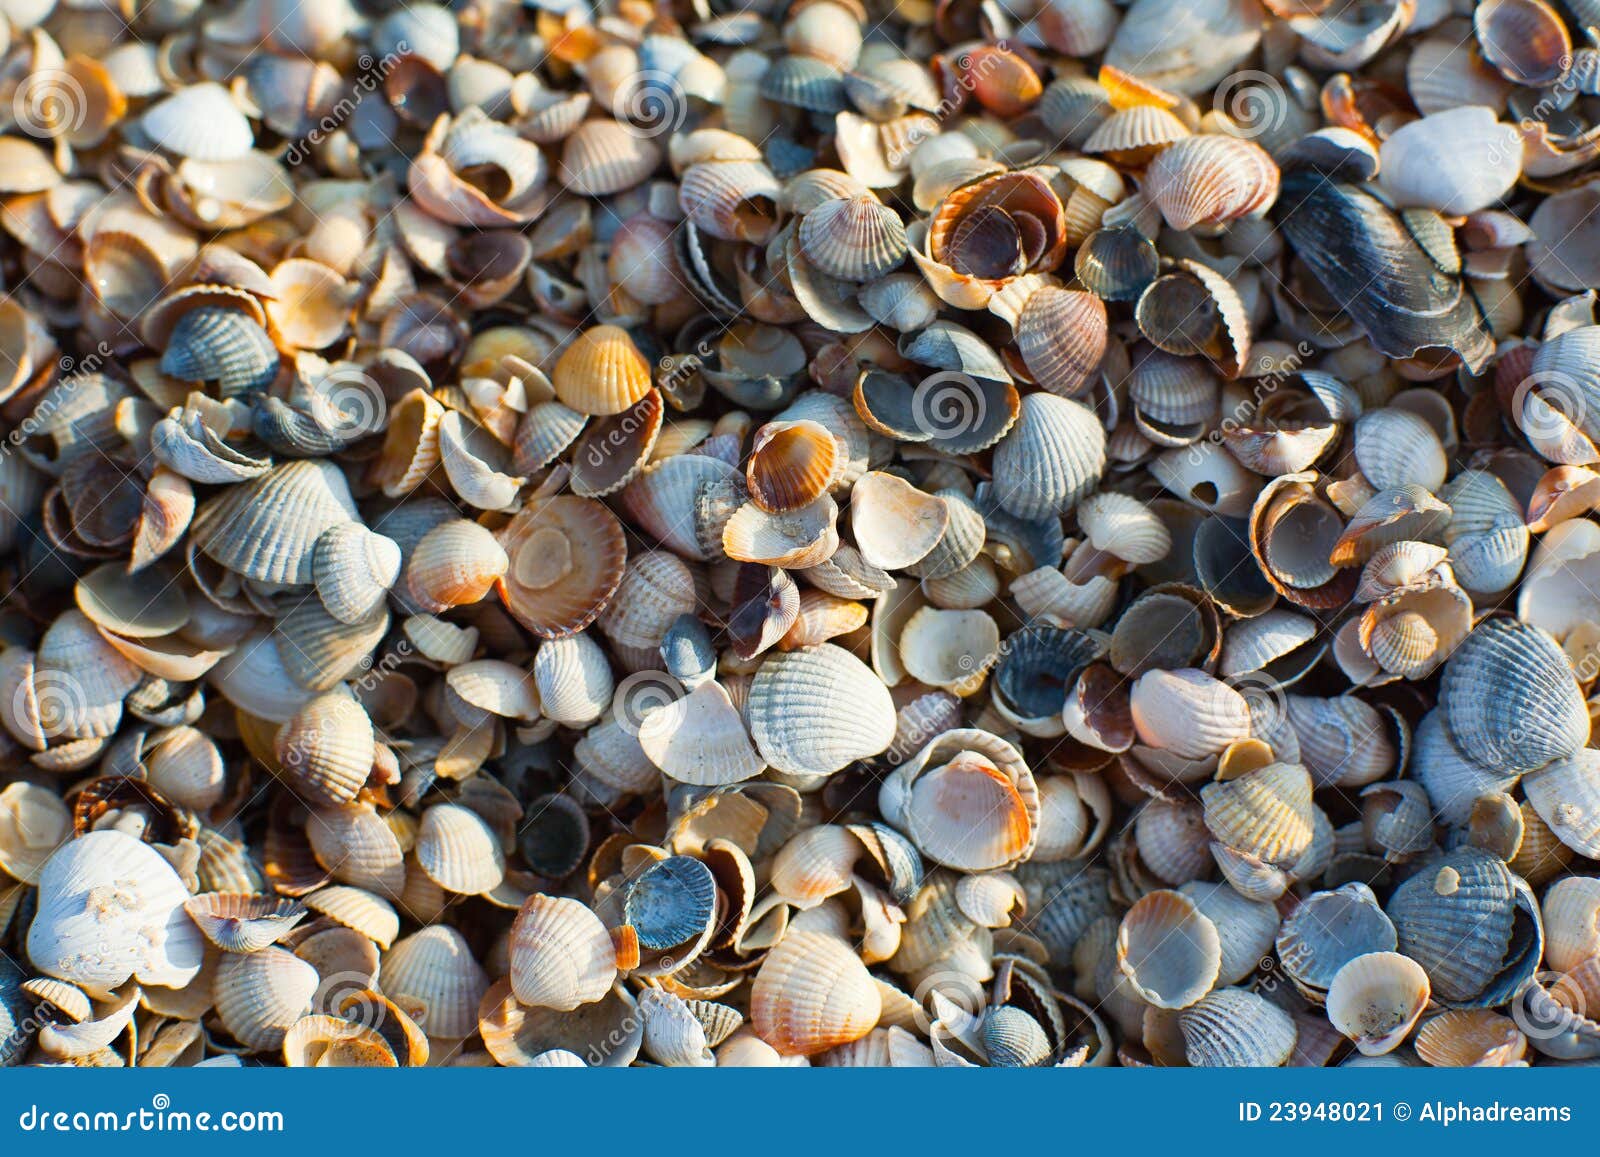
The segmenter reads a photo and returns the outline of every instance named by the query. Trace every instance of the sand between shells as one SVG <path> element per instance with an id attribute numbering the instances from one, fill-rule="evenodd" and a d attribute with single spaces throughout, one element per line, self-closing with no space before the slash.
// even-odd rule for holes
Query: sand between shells
<path id="1" fill-rule="evenodd" d="M 122 13 L 44 0 L 0 1 L 0 574 L 0 1064 L 102 1066 L 1176 1066 L 1585 1064 L 1600 1052 L 1600 751 L 1589 746 L 1600 631 L 1599 8 L 1592 1 L 968 0 L 420 4 L 164 0 Z"/>

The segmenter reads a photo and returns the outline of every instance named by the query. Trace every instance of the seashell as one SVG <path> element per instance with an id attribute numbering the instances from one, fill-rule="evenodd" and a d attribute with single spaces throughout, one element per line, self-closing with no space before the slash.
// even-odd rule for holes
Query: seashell
<path id="1" fill-rule="evenodd" d="M 444 522 L 430 530 L 412 548 L 406 561 L 403 583 L 406 594 L 422 610 L 437 613 L 481 601 L 491 589 L 504 580 L 512 564 L 506 551 L 491 531 L 469 519 L 459 518 Z"/>
<path id="2" fill-rule="evenodd" d="M 1105 435 L 1089 410 L 1075 402 L 1046 394 L 1031 394 L 1024 398 L 1017 423 L 995 449 L 994 469 L 1000 507 L 1019 518 L 1037 518 L 1068 511 L 1097 485 L 1105 460 Z"/>
<path id="3" fill-rule="evenodd" d="M 1519 1063 L 1527 1050 L 1528 1040 L 1514 1019 L 1485 1010 L 1448 1010 L 1426 1020 L 1418 1030 L 1414 1043 L 1419 1057 L 1429 1064 L 1441 1067 L 1511 1067 Z"/>
<path id="4" fill-rule="evenodd" d="M 140 118 L 140 128 L 154 144 L 178 156 L 203 161 L 229 161 L 243 156 L 252 148 L 254 136 L 247 119 L 221 85 L 207 82 L 183 88 L 146 109 Z"/>
<path id="5" fill-rule="evenodd" d="M 818 423 L 809 421 L 786 422 L 776 421 L 764 425 L 755 433 L 746 467 L 746 478 L 752 502 L 767 513 L 780 514 L 807 506 L 827 491 L 843 470 L 842 451 L 837 439 Z"/>
<path id="6" fill-rule="evenodd" d="M 827 276 L 850 282 L 871 282 L 890 274 L 904 262 L 908 250 L 905 229 L 898 215 L 869 192 L 850 197 L 842 197 L 824 202 L 809 210 L 801 220 L 797 235 L 800 251 L 815 268 Z"/>
<path id="7" fill-rule="evenodd" d="M 432 925 L 397 942 L 384 956 L 379 985 L 381 993 L 397 1002 L 418 1005 L 417 1022 L 433 1037 L 456 1039 L 466 1037 L 476 1030 L 479 1004 L 489 989 L 489 981 L 458 931 L 445 926 Z"/>
<path id="8" fill-rule="evenodd" d="M 72 814 L 55 794 L 38 785 L 20 781 L 8 785 L 0 794 L 0 867 L 10 879 L 36 885 L 40 873 L 53 854 L 72 834 Z"/>
<path id="9" fill-rule="evenodd" d="M 1030 856 L 1039 837 L 1040 801 L 1033 775 L 1016 749 L 996 736 L 974 729 L 953 729 L 931 740 L 912 759 L 899 766 L 880 788 L 879 803 L 885 818 L 905 832 L 926 857 L 960 870 L 973 871 L 1007 869 Z M 979 812 L 977 825 L 969 811 Z"/>
<path id="10" fill-rule="evenodd" d="M 278 767 L 308 799 L 318 804 L 334 805 L 352 802 L 371 775 L 376 755 L 374 730 L 365 710 L 352 696 L 341 690 L 320 695 L 306 702 L 278 731 L 275 750 Z"/>
<path id="11" fill-rule="evenodd" d="M 1118 928 L 1116 961 L 1141 998 L 1156 1007 L 1179 1009 L 1194 1004 L 1210 990 L 1217 980 L 1221 958 L 1221 945 L 1216 926 L 1196 908 L 1192 900 L 1178 892 L 1161 890 L 1146 894 L 1129 911 Z"/>
<path id="12" fill-rule="evenodd" d="M 1588 754 L 1592 749 L 1586 747 L 1569 756 L 1557 759 L 1527 776 L 1523 786 L 1528 801 L 1561 843 L 1583 855 L 1600 846 L 1600 825 L 1596 821 L 1595 801 L 1600 789 L 1600 761 Z"/>
<path id="13" fill-rule="evenodd" d="M 558 495 L 523 509 L 498 535 L 511 565 L 495 586 L 504 605 L 526 628 L 543 638 L 559 638 L 579 632 L 597 617 L 621 583 L 626 559 L 626 547 L 620 522 L 595 500 Z"/>
<path id="14" fill-rule="evenodd" d="M 399 919 L 392 906 L 384 899 L 362 889 L 340 885 L 329 885 L 308 893 L 301 901 L 307 909 L 341 926 L 355 931 L 372 940 L 381 948 L 387 950 L 399 934 Z"/>
<path id="15" fill-rule="evenodd" d="M 219 964 L 213 986 L 217 1013 L 226 1031 L 250 1052 L 267 1051 L 281 1047 L 288 1032 L 301 1016 L 311 1011 L 311 1003 L 320 981 L 316 968 L 281 948 L 269 946 L 247 954 L 227 953 Z"/>
<path id="16" fill-rule="evenodd" d="M 404 855 L 397 836 L 372 807 L 360 804 L 349 804 L 334 808 L 326 808 L 313 812 L 306 826 L 306 834 L 316 861 L 338 880 L 362 888 L 396 894 L 404 884 Z"/>
<path id="17" fill-rule="evenodd" d="M 1106 310 L 1096 294 L 1046 287 L 1030 295 L 1015 325 L 1017 350 L 1033 379 L 1046 390 L 1065 397 L 1079 393 L 1098 369 L 1105 352 L 1107 329 Z"/>
<path id="18" fill-rule="evenodd" d="M 1277 933 L 1276 946 L 1281 962 L 1298 988 L 1311 999 L 1323 1001 L 1336 973 L 1353 959 L 1371 953 L 1393 953 L 1397 943 L 1394 926 L 1379 906 L 1376 898 L 1366 884 L 1352 883 L 1333 890 L 1310 894 L 1284 922 Z"/>
<path id="19" fill-rule="evenodd" d="M 1260 995 L 1237 988 L 1221 988 L 1203 997 L 1179 1015 L 1179 1027 L 1184 1042 L 1186 1058 L 1191 1065 L 1207 1067 L 1277 1067 L 1286 1063 L 1296 1045 L 1297 1029 L 1292 1017 Z"/>
<path id="20" fill-rule="evenodd" d="M 1419 206 L 1455 216 L 1481 211 L 1502 198 L 1516 183 L 1521 173 L 1522 152 L 1513 126 L 1498 124 L 1492 110 L 1476 106 L 1453 108 L 1433 113 L 1396 129 L 1381 145 L 1379 184 L 1398 207 Z"/>
<path id="21" fill-rule="evenodd" d="M 895 708 L 882 682 L 860 660 L 830 643 L 811 650 L 768 654 L 757 671 L 745 710 L 753 739 L 762 759 L 770 766 L 790 774 L 830 775 L 856 760 L 869 758 L 887 749 L 895 734 Z"/>
<path id="22" fill-rule="evenodd" d="M 552 384 L 560 401 L 580 413 L 605 416 L 622 413 L 642 400 L 651 388 L 651 369 L 626 331 L 614 325 L 599 325 L 583 331 L 561 355 L 551 375 Z"/>
<path id="23" fill-rule="evenodd" d="M 1201 789 L 1206 825 L 1223 846 L 1272 864 L 1290 864 L 1311 845 L 1312 826 L 1310 795 L 1311 779 L 1304 766 L 1276 762 L 1233 780 L 1209 783 Z"/>
<path id="24" fill-rule="evenodd" d="M 226 952 L 245 953 L 257 951 L 275 943 L 290 931 L 305 916 L 306 908 L 297 901 L 260 895 L 217 893 L 206 893 L 186 901 L 184 907 L 209 942 Z"/>
<path id="25" fill-rule="evenodd" d="M 1481 624 L 1465 639 L 1445 664 L 1440 701 L 1449 736 L 1465 756 L 1481 765 L 1517 773 L 1575 754 L 1589 739 L 1589 723 L 1569 667 L 1548 634 L 1511 620 L 1493 619 Z"/>
<path id="26" fill-rule="evenodd" d="M 472 810 L 457 804 L 437 804 L 424 811 L 416 840 L 415 853 L 418 864 L 426 875 L 446 891 L 464 895 L 476 895 L 491 891 L 500 885 L 505 873 L 505 860 L 498 841 L 489 825 Z"/>
<path id="27" fill-rule="evenodd" d="M 770 169 L 759 163 L 731 161 L 691 165 L 683 174 L 679 186 L 679 206 L 686 217 L 707 234 L 725 240 L 764 244 L 773 236 L 777 221 L 777 201 L 782 190 Z"/>
<path id="28" fill-rule="evenodd" d="M 1540 86 L 1557 82 L 1570 66 L 1572 57 L 1571 41 L 1564 22 L 1553 7 L 1539 0 L 1490 0 L 1474 9 L 1474 30 L 1485 58 L 1513 83 Z"/>
<path id="29" fill-rule="evenodd" d="M 535 894 L 522 903 L 511 933 L 511 986 L 521 1004 L 566 1011 L 603 999 L 617 980 L 616 958 L 609 932 L 594 913 L 576 900 Z"/>
<path id="30" fill-rule="evenodd" d="M 58 847 L 39 870 L 37 907 L 27 937 L 27 952 L 34 966 L 48 975 L 104 991 L 117 987 L 132 977 L 141 983 L 182 987 L 200 972 L 203 943 L 198 931 L 182 909 L 190 894 L 177 874 L 156 850 L 121 832 L 109 830 L 89 833 Z"/>
<path id="31" fill-rule="evenodd" d="M 1502 861 L 1476 849 L 1460 847 L 1399 885 L 1386 908 L 1397 929 L 1400 952 L 1417 961 L 1428 975 L 1436 999 L 1450 1007 L 1488 1007 L 1500 1003 L 1532 974 L 1542 947 L 1542 934 L 1535 905 L 1525 883 L 1512 876 Z"/>
<path id="32" fill-rule="evenodd" d="M 1187 759 L 1199 759 L 1218 752 L 1226 745 L 1249 736 L 1250 723 L 1248 703 L 1234 689 L 1197 669 L 1175 671 L 1149 670 L 1139 677 L 1132 689 L 1132 719 L 1141 741 Z"/>
<path id="33" fill-rule="evenodd" d="M 1328 991 L 1327 1004 L 1329 1019 L 1338 1030 L 1354 1041 L 1362 1055 L 1377 1056 L 1390 1052 L 1407 1037 L 1428 1005 L 1430 992 L 1428 975 L 1413 959 L 1397 952 L 1374 952 L 1355 957 L 1339 969 Z"/>
<path id="34" fill-rule="evenodd" d="M 839 507 L 829 495 L 825 494 L 806 506 L 778 515 L 767 514 L 752 501 L 740 506 L 723 526 L 722 548 L 729 558 L 744 562 L 802 569 L 826 562 L 839 547 L 836 526 Z"/>
<path id="35" fill-rule="evenodd" d="M 756 975 L 751 997 L 751 1019 L 757 1036 L 784 1056 L 810 1056 L 858 1039 L 871 1030 L 881 1014 L 881 997 L 865 967 L 844 942 L 825 934 L 798 932 L 789 935 L 769 953 Z"/>
<path id="36" fill-rule="evenodd" d="M 355 505 L 342 474 L 330 463 L 319 460 L 298 460 L 280 464 L 259 478 L 242 482 L 201 506 L 190 529 L 201 551 L 227 569 L 261 582 L 309 585 L 313 582 L 313 553 L 317 539 L 328 527 L 355 519 Z"/>
<path id="37" fill-rule="evenodd" d="M 327 612 L 342 623 L 353 624 L 368 618 L 380 605 L 399 574 L 402 559 L 398 544 L 353 521 L 332 526 L 319 537 L 313 551 L 312 566 L 313 582 Z"/>
<path id="38" fill-rule="evenodd" d="M 1218 225 L 1249 215 L 1263 215 L 1272 206 L 1278 191 L 1278 166 L 1262 147 L 1251 140 L 1225 135 L 1207 134 L 1179 139 L 1156 155 L 1146 174 L 1144 190 L 1172 229 L 1187 230 L 1199 225 Z"/>
<path id="39" fill-rule="evenodd" d="M 763 758 L 756 753 L 740 713 L 724 688 L 714 682 L 705 682 L 684 696 L 656 709 L 645 720 L 639 732 L 639 742 L 648 757 L 665 775 L 676 781 L 702 787 L 716 787 L 749 779 L 763 771 Z"/>

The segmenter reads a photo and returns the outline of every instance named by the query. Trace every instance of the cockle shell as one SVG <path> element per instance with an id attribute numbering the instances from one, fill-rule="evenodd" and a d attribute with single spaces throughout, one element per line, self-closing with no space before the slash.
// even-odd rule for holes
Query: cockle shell
<path id="1" fill-rule="evenodd" d="M 36 968 L 53 976 L 104 990 L 118 987 L 132 977 L 143 983 L 182 987 L 200 971 L 203 941 L 182 907 L 190 894 L 173 868 L 152 848 L 118 831 L 92 832 L 59 847 L 44 864 L 38 876 L 38 907 L 28 932 L 27 951 Z"/>
<path id="2" fill-rule="evenodd" d="M 865 967 L 844 942 L 824 933 L 790 933 L 767 957 L 756 976 L 751 999 L 751 1016 L 756 1035 L 784 1055 L 809 1056 L 862 1037 L 876 1024 L 881 1012 L 881 997 Z"/>
<path id="3" fill-rule="evenodd" d="M 591 910 L 573 899 L 535 894 L 522 904 L 511 932 L 511 983 L 518 1000 L 528 1005 L 565 1011 L 601 999 L 609 992 L 617 977 L 616 956 L 609 932 Z"/>
<path id="4" fill-rule="evenodd" d="M 895 711 L 886 688 L 873 672 L 852 655 L 830 643 L 811 650 L 769 654 L 757 671 L 745 710 L 759 754 L 771 767 L 796 774 L 827 775 L 886 749 L 895 734 Z"/>

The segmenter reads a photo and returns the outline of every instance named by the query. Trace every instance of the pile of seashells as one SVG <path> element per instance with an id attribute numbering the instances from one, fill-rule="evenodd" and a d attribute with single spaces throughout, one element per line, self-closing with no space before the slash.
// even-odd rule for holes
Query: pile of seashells
<path id="1" fill-rule="evenodd" d="M 1530 1065 L 1600 1058 L 1600 751 L 1589 746 L 1600 631 L 1600 2 L 1588 0 L 969 0 L 540 0 L 0 2 L 0 1064 L 1149 1066 Z"/>

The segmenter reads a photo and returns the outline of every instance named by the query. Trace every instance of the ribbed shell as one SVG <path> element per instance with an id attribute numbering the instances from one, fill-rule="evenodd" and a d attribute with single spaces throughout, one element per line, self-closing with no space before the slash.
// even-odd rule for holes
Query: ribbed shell
<path id="1" fill-rule="evenodd" d="M 1108 331 L 1105 305 L 1093 293 L 1049 287 L 1035 291 L 1027 300 L 1015 325 L 1017 351 L 1032 378 L 1044 389 L 1066 398 L 1079 393 L 1089 382 L 1104 356 Z"/>
<path id="2" fill-rule="evenodd" d="M 158 146 L 179 156 L 202 161 L 228 161 L 245 156 L 253 146 L 253 134 L 248 120 L 221 85 L 208 82 L 183 88 L 148 108 L 140 119 L 140 128 Z"/>
<path id="3" fill-rule="evenodd" d="M 314 548 L 319 537 L 330 527 L 357 519 L 357 510 L 344 476 L 334 463 L 324 460 L 296 460 L 279 465 L 261 477 L 232 486 L 198 510 L 190 531 L 203 553 L 228 569 L 261 582 L 305 585 L 312 583 Z"/>
<path id="4" fill-rule="evenodd" d="M 1179 1015 L 1179 1026 L 1189 1063 L 1197 1067 L 1277 1067 L 1285 1064 L 1293 1052 L 1298 1034 L 1294 1021 L 1289 1014 L 1259 995 L 1237 988 L 1224 988 L 1209 994 Z"/>
<path id="5" fill-rule="evenodd" d="M 603 998 L 617 980 L 616 953 L 608 929 L 589 907 L 574 899 L 536 894 L 524 901 L 510 933 L 510 979 L 514 993 L 523 1004 L 567 1011 Z"/>
<path id="6" fill-rule="evenodd" d="M 204 941 L 182 907 L 190 895 L 179 876 L 156 849 L 117 830 L 93 831 L 56 849 L 39 874 L 36 910 L 27 933 L 27 954 L 36 968 L 52 976 L 101 989 L 117 988 L 132 977 L 145 984 L 183 987 L 200 972 Z"/>
<path id="7" fill-rule="evenodd" d="M 329 885 L 313 892 L 303 898 L 305 907 L 345 927 L 352 929 L 371 939 L 382 949 L 388 949 L 399 933 L 400 919 L 388 901 L 363 889 L 341 885 Z"/>
<path id="8" fill-rule="evenodd" d="M 1452 1005 L 1499 1004 L 1505 997 L 1502 970 L 1529 955 L 1526 938 L 1539 945 L 1538 916 L 1526 884 L 1511 874 L 1502 860 L 1474 848 L 1460 848 L 1427 866 L 1401 884 L 1390 899 L 1386 910 L 1397 930 L 1399 950 L 1422 964 L 1439 999 Z M 1529 976 L 1540 955 L 1534 950 L 1529 961 Z"/>
<path id="9" fill-rule="evenodd" d="M 526 507 L 498 534 L 510 561 L 510 568 L 498 583 L 501 600 L 523 626 L 543 638 L 558 638 L 580 632 L 600 614 L 621 582 L 628 554 L 622 523 L 598 501 L 562 495 Z"/>
<path id="10" fill-rule="evenodd" d="M 1600 858 L 1600 749 L 1584 748 L 1568 758 L 1558 760 L 1526 777 L 1523 787 L 1529 802 L 1563 844 L 1589 859 Z"/>
<path id="11" fill-rule="evenodd" d="M 1106 438 L 1094 412 L 1076 402 L 1043 392 L 1024 396 L 1017 422 L 995 448 L 993 459 L 994 481 L 1000 507 L 1023 519 L 1043 518 L 1067 512 L 1097 486 L 1105 464 Z"/>
<path id="12" fill-rule="evenodd" d="M 475 895 L 490 891 L 499 886 L 505 874 L 505 859 L 497 838 L 486 822 L 470 809 L 457 804 L 437 804 L 423 812 L 415 849 L 418 864 L 429 877 L 447 891 L 464 895 Z"/>
<path id="13" fill-rule="evenodd" d="M 378 986 L 384 994 L 399 1002 L 408 999 L 422 1005 L 420 1023 L 431 1037 L 460 1039 L 477 1031 L 479 1003 L 489 987 L 489 980 L 459 932 L 443 925 L 431 925 L 397 943 L 384 957 Z"/>
<path id="14" fill-rule="evenodd" d="M 829 775 L 857 760 L 869 758 L 888 747 L 895 734 L 895 709 L 886 687 L 870 668 L 846 651 L 829 643 L 810 650 L 768 655 L 756 674 L 745 710 L 757 748 L 768 764 L 782 771 L 799 774 Z"/>
<path id="15" fill-rule="evenodd" d="M 852 282 L 870 282 L 886 276 L 903 262 L 908 251 L 906 232 L 898 213 L 868 192 L 852 197 L 843 197 L 824 202 L 806 213 L 800 223 L 798 237 L 801 251 L 814 267 L 829 276 Z"/>
<path id="16" fill-rule="evenodd" d="M 341 804 L 353 801 L 372 771 L 376 753 L 374 728 L 362 705 L 350 694 L 342 690 L 321 695 L 307 703 L 283 727 L 277 736 L 276 751 L 281 770 L 307 799 L 317 804 Z"/>
<path id="17" fill-rule="evenodd" d="M 1302 990 L 1325 992 L 1340 969 L 1353 958 L 1367 953 L 1393 951 L 1398 943 L 1394 926 L 1367 885 L 1352 882 L 1332 891 L 1316 892 L 1307 897 L 1283 923 L 1276 936 L 1276 948 L 1282 965 Z"/>
<path id="18" fill-rule="evenodd" d="M 1275 865 L 1291 864 L 1312 843 L 1312 781 L 1304 766 L 1277 762 L 1233 780 L 1209 783 L 1201 789 L 1207 826 L 1223 845 Z"/>
<path id="19" fill-rule="evenodd" d="M 186 902 L 185 909 L 209 941 L 224 951 L 242 953 L 253 952 L 273 943 L 289 931 L 306 914 L 306 908 L 296 901 L 273 896 L 246 894 L 206 893 Z"/>
<path id="20" fill-rule="evenodd" d="M 1576 753 L 1589 741 L 1589 715 L 1568 659 L 1544 631 L 1503 617 L 1481 623 L 1446 662 L 1438 699 L 1450 737 L 1465 756 L 1486 767 L 1511 772 L 1525 772 Z"/>
<path id="21" fill-rule="evenodd" d="M 287 1032 L 300 1017 L 311 1011 L 312 999 L 322 980 L 314 967 L 280 947 L 267 947 L 249 954 L 226 954 L 219 965 L 213 985 L 217 1013 L 229 1034 L 252 1051 L 266 1051 L 280 1047 Z"/>
<path id="22" fill-rule="evenodd" d="M 551 374 L 551 382 L 560 401 L 580 413 L 603 416 L 623 413 L 646 396 L 652 385 L 651 368 L 626 330 L 614 325 L 598 325 L 583 331 L 562 353 Z"/>
<path id="23" fill-rule="evenodd" d="M 877 986 L 861 960 L 846 942 L 825 933 L 791 932 L 767 956 L 755 978 L 751 992 L 751 1018 L 757 1036 L 785 1056 L 809 1056 L 863 1037 L 875 1026 L 881 1014 L 882 1002 Z"/>
<path id="24" fill-rule="evenodd" d="M 380 607 L 399 573 L 402 561 L 400 549 L 393 540 L 369 530 L 356 521 L 332 526 L 319 537 L 313 553 L 312 574 L 319 595 L 327 612 L 342 623 L 353 624 L 368 618 Z"/>
<path id="25" fill-rule="evenodd" d="M 662 151 L 659 145 L 637 130 L 605 118 L 596 118 L 584 122 L 564 141 L 561 162 L 561 178 L 570 191 L 585 196 L 605 196 L 631 189 L 649 177 L 661 163 Z"/>
<path id="26" fill-rule="evenodd" d="M 1221 224 L 1246 215 L 1262 213 L 1271 206 L 1278 193 L 1278 166 L 1262 147 L 1249 139 L 1219 134 L 1203 134 L 1179 140 L 1159 153 L 1146 171 L 1143 190 L 1158 207 L 1170 228 L 1184 231 L 1195 226 Z"/>

